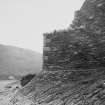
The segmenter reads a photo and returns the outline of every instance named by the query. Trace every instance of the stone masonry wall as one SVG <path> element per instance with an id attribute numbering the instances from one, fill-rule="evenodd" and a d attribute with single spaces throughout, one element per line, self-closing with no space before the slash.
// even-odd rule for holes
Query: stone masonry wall
<path id="1" fill-rule="evenodd" d="M 86 0 L 86 1 L 83 5 L 80 10 L 76 11 L 75 16 L 75 17 L 72 24 L 70 25 L 69 29 L 60 31 L 55 31 L 51 33 L 48 33 L 44 34 L 44 40 L 43 57 L 44 61 L 43 68 L 45 70 L 71 70 L 71 68 L 75 70 L 76 67 L 76 69 L 93 68 L 91 69 L 98 67 L 104 67 L 105 65 L 105 42 L 105 0 Z"/>

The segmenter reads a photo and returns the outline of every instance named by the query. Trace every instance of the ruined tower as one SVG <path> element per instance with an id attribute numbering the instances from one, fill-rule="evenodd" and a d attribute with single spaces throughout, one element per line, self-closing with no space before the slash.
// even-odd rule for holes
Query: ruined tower
<path id="1" fill-rule="evenodd" d="M 51 33 L 48 33 L 44 34 L 44 39 L 43 58 L 43 69 L 46 70 L 52 71 L 59 70 L 64 70 L 83 69 L 92 69 L 98 67 L 104 67 L 105 57 L 105 50 L 104 52 L 105 46 L 105 23 L 105 0 L 86 0 L 82 7 L 77 11 L 75 12 L 75 16 L 73 21 L 69 28 L 67 30 L 55 31 Z"/>

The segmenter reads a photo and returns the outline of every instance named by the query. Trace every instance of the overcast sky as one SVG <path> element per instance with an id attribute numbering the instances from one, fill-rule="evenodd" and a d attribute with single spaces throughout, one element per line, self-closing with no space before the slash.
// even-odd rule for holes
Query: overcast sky
<path id="1" fill-rule="evenodd" d="M 83 0 L 0 0 L 0 44 L 12 45 L 24 48 L 28 48 L 38 52 L 41 52 L 42 54 L 43 38 L 43 33 L 50 32 L 56 29 L 60 29 L 67 28 L 73 19 L 74 15 L 74 11 L 79 9 L 83 3 L 85 1 Z"/>

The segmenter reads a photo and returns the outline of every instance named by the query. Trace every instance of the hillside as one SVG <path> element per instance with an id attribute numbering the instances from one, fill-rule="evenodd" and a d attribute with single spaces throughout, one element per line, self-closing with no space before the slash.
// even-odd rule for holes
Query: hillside
<path id="1" fill-rule="evenodd" d="M 10 46 L 0 45 L 0 75 L 24 75 L 28 73 L 37 73 L 41 71 L 42 67 L 42 55 L 39 53 L 26 49 L 18 48 L 19 47 Z"/>

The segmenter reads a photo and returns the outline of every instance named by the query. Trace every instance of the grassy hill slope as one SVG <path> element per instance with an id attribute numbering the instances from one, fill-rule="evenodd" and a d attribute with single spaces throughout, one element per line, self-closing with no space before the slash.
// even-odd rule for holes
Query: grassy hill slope
<path id="1" fill-rule="evenodd" d="M 30 73 L 37 73 L 41 71 L 42 65 L 42 55 L 39 53 L 26 49 L 18 48 L 19 47 L 10 46 L 0 45 L 0 75 L 4 74 L 9 75 L 9 74 L 18 75 L 24 75 Z"/>

